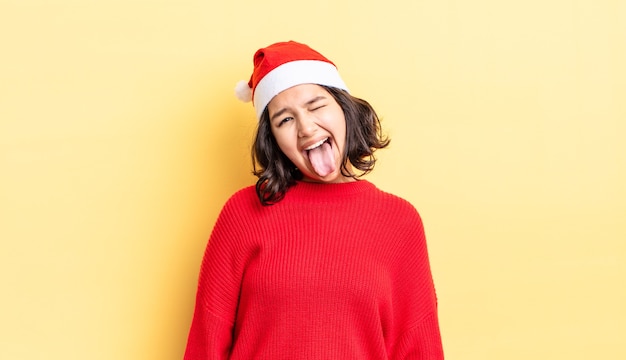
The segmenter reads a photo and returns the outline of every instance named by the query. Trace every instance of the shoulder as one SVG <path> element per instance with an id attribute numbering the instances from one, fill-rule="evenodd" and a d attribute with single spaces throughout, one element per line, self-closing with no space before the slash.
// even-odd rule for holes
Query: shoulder
<path id="1" fill-rule="evenodd" d="M 411 218 L 415 218 L 419 219 L 420 216 L 415 206 L 410 202 L 404 198 L 395 194 L 382 190 L 377 187 L 373 187 L 373 191 L 377 199 L 378 204 L 389 212 L 395 215 L 408 216 Z"/>
<path id="2" fill-rule="evenodd" d="M 234 203 L 248 203 L 256 201 L 258 202 L 258 199 L 254 185 L 250 185 L 240 189 L 233 193 L 229 198 L 225 204 Z"/>
<path id="3" fill-rule="evenodd" d="M 413 204 L 403 197 L 377 188 L 378 193 L 376 196 L 378 199 L 376 207 L 379 209 L 377 213 L 378 221 L 384 224 L 386 229 L 398 239 L 412 239 L 402 246 L 414 246 L 423 241 L 425 236 L 424 231 L 424 226 L 421 215 Z"/>
<path id="4" fill-rule="evenodd" d="M 253 213 L 260 210 L 261 205 L 256 193 L 255 186 L 251 185 L 243 188 L 237 191 L 230 196 L 224 204 L 219 217 L 232 216 L 243 216 L 246 214 Z"/>
<path id="5" fill-rule="evenodd" d="M 222 207 L 217 218 L 211 233 L 209 244 L 214 244 L 211 246 L 224 246 L 228 247 L 235 243 L 239 243 L 244 242 L 252 225 L 258 217 L 260 203 L 256 197 L 254 186 L 250 186 L 241 189 L 232 194 L 226 201 Z"/>

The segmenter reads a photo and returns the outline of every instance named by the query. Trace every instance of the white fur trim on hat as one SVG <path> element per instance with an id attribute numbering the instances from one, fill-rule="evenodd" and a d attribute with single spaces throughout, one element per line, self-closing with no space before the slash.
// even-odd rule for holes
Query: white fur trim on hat
<path id="1" fill-rule="evenodd" d="M 329 62 L 314 60 L 299 60 L 286 63 L 277 67 L 263 77 L 258 83 L 254 91 L 253 101 L 257 119 L 260 119 L 265 108 L 273 98 L 281 92 L 296 85 L 311 83 L 333 87 L 348 91 L 347 87 L 341 78 L 335 66 Z"/>

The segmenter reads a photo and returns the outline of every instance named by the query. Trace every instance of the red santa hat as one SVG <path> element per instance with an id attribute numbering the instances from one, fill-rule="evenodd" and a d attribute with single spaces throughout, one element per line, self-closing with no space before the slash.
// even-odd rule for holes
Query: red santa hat
<path id="1" fill-rule="evenodd" d="M 347 87 L 341 78 L 335 65 L 323 55 L 304 44 L 292 41 L 276 43 L 264 48 L 259 49 L 253 56 L 254 70 L 248 83 L 243 80 L 236 85 L 235 91 L 237 98 L 245 102 L 253 101 L 258 120 L 268 104 L 274 96 L 287 89 L 297 85 L 310 83 L 338 88 L 348 91 Z"/>

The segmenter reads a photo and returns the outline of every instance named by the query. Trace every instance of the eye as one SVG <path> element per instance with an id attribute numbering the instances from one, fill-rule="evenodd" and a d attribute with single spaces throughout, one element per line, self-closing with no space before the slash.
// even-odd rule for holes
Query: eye
<path id="1" fill-rule="evenodd" d="M 324 103 L 323 105 L 321 105 L 315 106 L 315 107 L 311 109 L 311 111 L 315 111 L 320 109 L 326 106 Z"/>
<path id="2" fill-rule="evenodd" d="M 280 121 L 277 125 L 279 127 L 283 125 L 285 123 L 293 119 L 293 117 L 287 117 L 281 120 Z"/>

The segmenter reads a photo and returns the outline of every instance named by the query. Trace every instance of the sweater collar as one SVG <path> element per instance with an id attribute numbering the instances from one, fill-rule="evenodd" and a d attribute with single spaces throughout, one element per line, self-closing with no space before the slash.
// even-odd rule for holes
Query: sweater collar
<path id="1" fill-rule="evenodd" d="M 353 196 L 358 195 L 362 193 L 375 188 L 374 184 L 366 180 L 357 180 L 357 181 L 342 183 L 318 183 L 299 181 L 287 191 L 286 198 L 290 198 L 293 200 L 309 200 L 327 202 L 335 199 L 340 200 Z"/>

